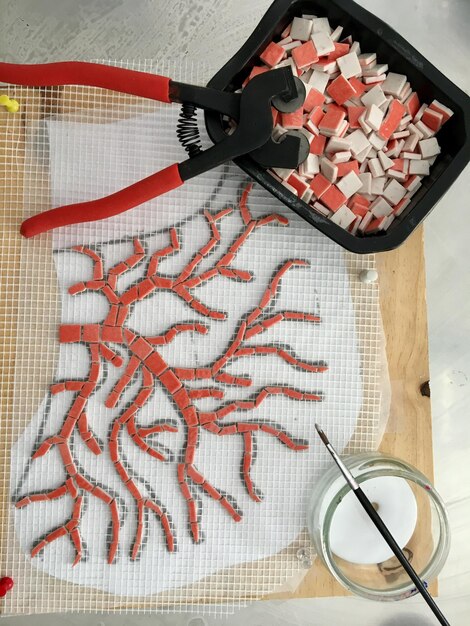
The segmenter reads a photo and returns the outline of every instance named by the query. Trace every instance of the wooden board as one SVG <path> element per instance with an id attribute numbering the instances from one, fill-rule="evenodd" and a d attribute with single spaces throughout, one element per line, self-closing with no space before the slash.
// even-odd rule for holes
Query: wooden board
<path id="1" fill-rule="evenodd" d="M 385 452 L 403 459 L 414 465 L 429 477 L 433 475 L 432 441 L 430 399 L 420 394 L 420 386 L 429 379 L 423 240 L 423 232 L 421 227 L 399 250 L 378 256 L 378 266 L 380 277 L 381 304 L 392 390 L 392 407 L 389 422 L 380 449 Z M 0 110 L 0 214 L 2 221 L 2 244 L 0 251 L 2 294 L 8 281 L 8 300 L 0 300 L 0 366 L 2 370 L 2 388 L 0 392 L 0 419 L 5 424 L 11 417 L 16 340 L 12 323 L 18 300 L 18 287 L 16 282 L 19 275 L 21 239 L 18 230 L 23 211 L 22 198 L 25 122 L 28 112 L 23 110 L 12 123 L 6 112 Z M 345 591 L 317 560 L 295 592 L 268 596 L 272 598 L 297 598 L 347 595 Z M 0 479 L 0 521 L 8 517 L 9 453 L 1 447 L 7 445 L 0 441 L 1 474 Z M 12 132 L 17 146 L 14 155 L 5 152 L 5 139 L 12 146 Z M 26 100 L 24 91 L 22 101 Z"/>
<path id="2" fill-rule="evenodd" d="M 422 226 L 397 250 L 376 256 L 380 279 L 380 298 L 392 394 L 390 415 L 384 436 L 380 446 L 380 451 L 402 459 L 416 467 L 432 480 L 433 476 L 432 427 L 430 398 L 422 395 L 420 389 L 422 384 L 429 380 L 428 339 L 423 230 Z M 293 598 L 343 596 L 349 594 L 329 573 L 318 558 L 295 592 L 269 595 L 269 598 L 287 599 Z M 437 594 L 437 586 L 433 585 L 431 591 Z"/>

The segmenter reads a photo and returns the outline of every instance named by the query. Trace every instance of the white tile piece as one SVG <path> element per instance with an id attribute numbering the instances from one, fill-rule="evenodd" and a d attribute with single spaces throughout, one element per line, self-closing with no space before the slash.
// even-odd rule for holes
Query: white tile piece
<path id="1" fill-rule="evenodd" d="M 392 95 L 397 98 L 398 98 L 403 89 L 407 82 L 407 76 L 400 74 L 389 72 L 385 81 L 382 85 L 382 88 L 385 94 Z"/>
<path id="2" fill-rule="evenodd" d="M 341 73 L 344 77 L 348 79 L 357 75 L 361 75 L 362 69 L 358 57 L 354 52 L 351 52 L 337 59 L 337 63 Z"/>
<path id="3" fill-rule="evenodd" d="M 368 66 L 374 62 L 376 62 L 377 57 L 377 53 L 365 53 L 358 55 L 358 56 L 360 64 L 364 67 Z"/>
<path id="4" fill-rule="evenodd" d="M 370 145 L 369 141 L 367 137 L 362 130 L 358 129 L 349 134 L 347 138 L 352 154 L 356 157 L 358 154 L 367 149 L 370 149 Z"/>
<path id="5" fill-rule="evenodd" d="M 403 149 L 405 151 L 409 151 L 413 152 L 416 148 L 418 144 L 419 140 L 419 136 L 415 133 L 411 132 L 410 136 L 406 139 Z"/>
<path id="6" fill-rule="evenodd" d="M 372 176 L 370 172 L 366 172 L 368 173 L 363 173 L 359 174 L 359 178 L 362 184 L 361 188 L 358 193 L 365 194 L 370 194 L 372 190 Z"/>
<path id="7" fill-rule="evenodd" d="M 376 66 L 363 68 L 363 76 L 373 77 L 375 76 L 376 77 L 384 74 L 389 71 L 388 70 L 388 65 L 386 64 L 377 64 Z"/>
<path id="8" fill-rule="evenodd" d="M 387 177 L 379 177 L 377 178 L 372 178 L 371 189 L 371 193 L 376 195 L 377 196 L 382 195 L 384 190 L 385 185 L 387 181 Z"/>
<path id="9" fill-rule="evenodd" d="M 428 107 L 429 106 L 425 103 L 423 103 L 413 119 L 413 123 L 415 124 L 419 121 L 420 121 L 424 113 Z"/>
<path id="10" fill-rule="evenodd" d="M 356 41 L 351 44 L 350 53 L 353 53 L 357 55 L 358 57 L 361 53 L 361 50 L 359 42 L 356 42 Z"/>
<path id="11" fill-rule="evenodd" d="M 332 183 L 336 182 L 338 174 L 338 167 L 328 159 L 325 157 L 323 157 L 320 162 L 320 170 L 324 177 Z"/>
<path id="12" fill-rule="evenodd" d="M 384 113 L 377 105 L 373 104 L 366 110 L 366 115 L 365 120 L 366 124 L 371 127 L 375 131 L 379 131 L 383 121 L 384 117 Z"/>
<path id="13" fill-rule="evenodd" d="M 438 142 L 436 138 L 429 138 L 419 142 L 419 146 L 421 154 L 423 159 L 429 159 L 440 154 L 441 150 Z"/>
<path id="14" fill-rule="evenodd" d="M 408 196 L 403 199 L 403 203 L 401 205 L 399 209 L 394 209 L 394 213 L 395 217 L 399 217 L 409 205 L 411 200 L 411 196 Z"/>
<path id="15" fill-rule="evenodd" d="M 312 20 L 313 28 L 312 27 L 312 32 L 317 32 L 321 31 L 325 32 L 329 35 L 331 35 L 332 31 L 331 27 L 330 26 L 328 18 L 322 17 L 320 18 L 316 18 Z"/>
<path id="16" fill-rule="evenodd" d="M 349 226 L 356 220 L 356 216 L 346 205 L 342 205 L 333 215 L 330 220 L 345 229 L 349 228 Z"/>
<path id="17" fill-rule="evenodd" d="M 392 206 L 383 198 L 379 197 L 372 203 L 370 207 L 370 211 L 374 216 L 379 218 L 387 216 L 391 214 L 393 210 Z"/>
<path id="18" fill-rule="evenodd" d="M 357 160 L 361 163 L 359 169 L 360 174 L 363 174 L 367 172 L 368 166 L 367 160 L 365 159 L 361 162 L 356 156 L 356 160 Z"/>
<path id="19" fill-rule="evenodd" d="M 369 225 L 370 223 L 374 218 L 373 214 L 369 212 L 362 218 L 358 228 L 359 232 L 363 233 Z"/>
<path id="20" fill-rule="evenodd" d="M 394 164 L 392 160 L 381 150 L 378 153 L 378 157 L 380 161 L 382 168 L 386 171 L 391 168 Z"/>
<path id="21" fill-rule="evenodd" d="M 282 180 L 286 180 L 293 174 L 295 170 L 294 169 L 286 168 L 272 168 L 272 169 Z"/>
<path id="22" fill-rule="evenodd" d="M 304 19 L 305 18 L 294 17 L 291 28 L 290 36 L 295 39 L 305 42 L 309 40 L 312 32 L 312 27 L 313 25 L 312 20 Z"/>
<path id="23" fill-rule="evenodd" d="M 319 202 L 318 201 L 313 204 L 314 209 L 319 213 L 324 216 L 327 217 L 331 214 L 331 211 L 326 207 Z"/>
<path id="24" fill-rule="evenodd" d="M 415 125 L 416 127 L 423 136 L 423 138 L 428 139 L 434 136 L 434 131 L 427 126 L 421 121 L 418 121 Z"/>
<path id="25" fill-rule="evenodd" d="M 307 204 L 309 204 L 313 196 L 313 190 L 310 188 L 308 188 L 301 197 L 302 201 L 303 201 Z"/>
<path id="26" fill-rule="evenodd" d="M 421 183 L 421 178 L 419 175 L 414 175 L 406 184 L 407 186 L 407 190 L 411 193 L 420 187 Z"/>
<path id="27" fill-rule="evenodd" d="M 332 163 L 336 164 L 345 163 L 351 160 L 351 153 L 348 149 L 348 151 L 340 151 L 335 153 L 331 159 Z"/>
<path id="28" fill-rule="evenodd" d="M 300 166 L 300 171 L 301 175 L 307 178 L 312 178 L 319 173 L 320 169 L 319 162 L 319 157 L 313 154 L 309 154 L 306 160 Z"/>
<path id="29" fill-rule="evenodd" d="M 328 142 L 326 146 L 326 153 L 334 153 L 349 150 L 351 146 L 351 144 L 348 138 L 332 137 Z"/>
<path id="30" fill-rule="evenodd" d="M 355 155 L 356 160 L 360 163 L 365 163 L 368 156 L 372 148 L 373 147 L 369 144 L 364 150 L 360 152 Z"/>
<path id="31" fill-rule="evenodd" d="M 369 169 L 371 173 L 373 178 L 384 177 L 385 173 L 382 167 L 378 158 L 374 158 L 376 159 L 370 159 L 369 162 Z"/>
<path id="32" fill-rule="evenodd" d="M 336 186 L 340 189 L 344 195 L 348 198 L 352 197 L 356 193 L 362 188 L 362 182 L 358 175 L 353 171 L 351 171 L 338 182 Z"/>
<path id="33" fill-rule="evenodd" d="M 406 160 L 419 160 L 422 158 L 422 154 L 404 151 L 400 154 L 400 158 L 402 158 Z"/>
<path id="34" fill-rule="evenodd" d="M 335 50 L 335 46 L 333 41 L 327 32 L 321 31 L 313 32 L 311 38 L 317 51 L 319 57 L 327 55 Z"/>
<path id="35" fill-rule="evenodd" d="M 331 37 L 332 41 L 335 42 L 339 42 L 340 39 L 343 31 L 343 27 L 341 26 L 339 26 L 332 32 Z"/>
<path id="36" fill-rule="evenodd" d="M 364 112 L 358 119 L 359 125 L 360 123 L 361 128 L 366 135 L 368 135 L 372 132 L 372 128 L 370 127 L 366 121 L 366 117 L 367 113 L 365 110 Z"/>
<path id="37" fill-rule="evenodd" d="M 379 107 L 387 101 L 386 97 L 380 85 L 377 85 L 367 92 L 360 98 L 364 106 L 368 107 L 374 104 Z"/>
<path id="38" fill-rule="evenodd" d="M 385 188 L 383 193 L 383 197 L 393 206 L 397 204 L 404 198 L 407 193 L 407 189 L 403 186 L 396 180 L 391 180 Z"/>
<path id="39" fill-rule="evenodd" d="M 387 174 L 389 177 L 404 183 L 405 182 L 407 178 L 407 174 L 403 172 L 397 170 L 393 170 L 391 169 L 389 170 L 388 170 Z"/>
<path id="40" fill-rule="evenodd" d="M 430 171 L 430 165 L 428 161 L 424 159 L 418 161 L 416 160 L 410 161 L 409 174 L 415 174 L 423 176 L 429 175 Z"/>
<path id="41" fill-rule="evenodd" d="M 308 85 L 313 88 L 314 88 L 321 93 L 324 94 L 329 81 L 329 77 L 327 73 L 318 71 L 314 69 L 308 81 Z"/>
<path id="42" fill-rule="evenodd" d="M 368 139 L 371 145 L 378 151 L 383 149 L 386 145 L 388 143 L 387 140 L 383 140 L 377 133 L 373 132 L 373 134 L 372 132 L 368 138 Z"/>
<path id="43" fill-rule="evenodd" d="M 292 51 L 294 49 L 301 46 L 302 44 L 302 42 L 298 40 L 283 44 L 281 47 L 283 47 L 286 52 Z"/>

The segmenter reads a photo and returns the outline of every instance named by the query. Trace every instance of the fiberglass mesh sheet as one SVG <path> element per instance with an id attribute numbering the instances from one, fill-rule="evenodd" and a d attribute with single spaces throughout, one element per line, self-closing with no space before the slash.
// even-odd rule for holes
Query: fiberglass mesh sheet
<path id="1" fill-rule="evenodd" d="M 262 356 L 229 367 L 233 375 L 252 374 L 256 390 L 275 383 L 323 393 L 322 403 L 299 402 L 280 396 L 267 400 L 254 414 L 238 411 L 235 420 L 273 421 L 283 425 L 292 436 L 309 440 L 309 452 L 293 452 L 266 435 L 257 436 L 257 457 L 251 474 L 265 497 L 261 504 L 249 500 L 240 477 L 241 441 L 209 435 L 198 448 L 197 466 L 235 498 L 244 518 L 238 525 L 214 502 L 197 492 L 205 541 L 195 546 L 189 537 L 186 514 L 171 463 L 164 466 L 128 445 L 124 452 L 153 485 L 175 521 L 178 545 L 176 556 L 167 553 L 158 519 L 151 519 L 141 559 L 131 564 L 129 554 L 135 516 L 129 504 L 122 534 L 123 542 L 117 563 L 106 565 L 106 530 L 110 520 L 105 507 L 89 502 L 82 521 L 87 559 L 72 570 L 73 552 L 68 536 L 57 541 L 32 562 L 27 553 L 39 536 L 70 517 L 71 502 L 35 503 L 16 513 L 12 502 L 29 491 L 58 487 L 63 477 L 58 455 L 53 452 L 32 464 L 27 461 L 43 437 L 57 432 L 67 399 L 58 399 L 54 409 L 47 387 L 58 378 L 84 376 L 87 362 L 81 346 L 58 346 L 57 329 L 60 322 L 77 323 L 99 321 L 107 314 L 103 298 L 95 294 L 72 299 L 65 291 L 74 282 L 90 279 L 90 263 L 69 249 L 76 244 L 98 245 L 108 268 L 132 252 L 132 237 L 138 235 L 151 252 L 167 244 L 169 227 L 177 224 L 182 240 L 181 253 L 164 262 L 164 273 L 178 272 L 209 236 L 201 209 L 216 211 L 232 205 L 235 211 L 220 224 L 221 246 L 214 258 L 219 259 L 242 226 L 237 204 L 247 178 L 232 165 L 204 175 L 173 193 L 106 222 L 73 227 L 23 243 L 4 235 L 3 256 L 7 259 L 2 276 L 10 306 L 4 320 L 4 353 L 16 356 L 2 367 L 2 388 L 10 390 L 3 400 L 3 414 L 14 414 L 15 420 L 2 420 L 1 440 L 13 447 L 10 488 L 10 454 L 4 454 L 1 564 L 15 577 L 17 591 L 6 598 L 5 612 L 10 614 L 61 611 L 182 611 L 202 602 L 208 611 L 230 610 L 269 592 L 302 569 L 296 551 L 310 546 L 303 529 L 309 488 L 329 460 L 313 434 L 313 421 L 320 421 L 339 448 L 362 450 L 375 447 L 380 414 L 381 346 L 378 286 L 361 284 L 357 278 L 358 270 L 374 267 L 374 257 L 352 257 L 321 236 L 260 188 L 254 188 L 248 203 L 254 219 L 275 211 L 289 219 L 289 227 L 270 225 L 258 231 L 238 255 L 234 266 L 252 271 L 256 279 L 246 284 L 217 278 L 201 289 L 201 300 L 228 313 L 227 323 L 198 318 L 210 328 L 207 337 L 182 336 L 162 350 L 173 365 L 188 367 L 214 362 L 242 319 L 256 305 L 274 272 L 287 258 L 309 260 L 311 268 L 294 268 L 284 277 L 274 311 L 290 308 L 320 315 L 324 321 L 318 327 L 302 323 L 283 322 L 262 336 L 263 345 L 289 344 L 302 359 L 328 361 L 329 371 L 323 375 L 300 372 L 274 356 Z M 175 136 L 177 109 L 94 89 L 72 87 L 59 90 L 18 89 L 14 92 L 22 103 L 24 125 L 14 115 L 7 118 L 5 154 L 15 163 L 5 215 L 6 232 L 16 229 L 20 218 L 51 206 L 105 195 L 184 156 Z M 164 332 L 172 323 L 198 319 L 197 313 L 166 293 L 135 308 L 132 324 L 145 334 Z M 210 75 L 204 67 L 173 65 L 157 69 L 181 80 L 203 85 Z M 97 393 L 89 424 L 104 442 L 112 417 Z M 79 460 L 90 476 L 100 474 L 109 485 L 114 468 L 84 454 Z M 144 420 L 174 417 L 174 406 L 157 393 Z M 182 444 L 181 435 L 161 434 L 158 441 L 177 451 Z M 254 390 L 225 387 L 227 400 L 246 399 Z M 127 65 L 145 71 L 157 71 L 150 62 Z M 119 285 L 123 287 L 140 277 L 138 269 Z M 119 376 L 110 371 L 104 395 Z M 212 266 L 210 258 L 201 269 Z"/>

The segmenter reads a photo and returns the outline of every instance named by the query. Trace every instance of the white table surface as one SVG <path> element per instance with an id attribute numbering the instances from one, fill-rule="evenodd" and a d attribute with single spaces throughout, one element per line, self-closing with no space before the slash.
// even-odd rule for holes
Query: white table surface
<path id="1" fill-rule="evenodd" d="M 0 0 L 0 60 L 28 63 L 62 60 L 100 58 L 156 59 L 185 58 L 222 65 L 240 46 L 270 4 L 269 0 L 106 0 Z M 470 431 L 468 418 L 470 401 L 470 257 L 468 253 L 470 233 L 470 168 L 467 169 L 426 222 L 427 286 L 436 485 L 448 507 L 452 530 L 452 547 L 449 559 L 440 578 L 440 604 L 453 626 L 469 626 L 470 618 Z M 364 7 L 376 13 L 405 37 L 452 80 L 470 93 L 470 0 L 358 0 Z M 435 623 L 419 597 L 394 605 L 384 605 L 353 598 L 258 603 L 223 623 L 229 626 L 244 622 L 252 624 L 284 624 L 370 626 L 418 626 Z M 186 615 L 179 616 L 58 616 L 34 618 L 6 618 L 4 625 L 109 624 L 153 624 L 204 626 L 218 620 Z"/>

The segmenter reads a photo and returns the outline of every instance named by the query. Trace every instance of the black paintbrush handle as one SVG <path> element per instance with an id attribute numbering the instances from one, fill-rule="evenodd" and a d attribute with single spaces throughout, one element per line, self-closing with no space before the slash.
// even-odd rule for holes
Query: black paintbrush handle
<path id="1" fill-rule="evenodd" d="M 409 562 L 400 547 L 395 540 L 363 491 L 359 488 L 354 490 L 356 496 L 374 524 L 377 528 L 413 582 L 436 617 L 443 626 L 451 626 L 442 613 L 419 576 Z"/>

